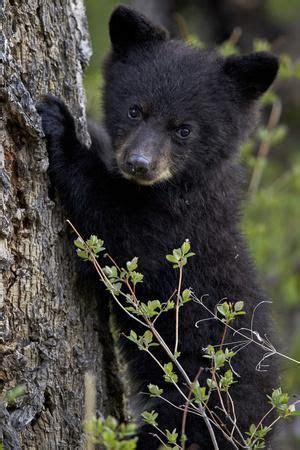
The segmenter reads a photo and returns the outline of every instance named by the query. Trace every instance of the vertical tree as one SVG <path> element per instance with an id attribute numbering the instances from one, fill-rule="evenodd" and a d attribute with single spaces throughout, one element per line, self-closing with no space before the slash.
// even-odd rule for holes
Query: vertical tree
<path id="1" fill-rule="evenodd" d="M 110 381 L 114 368 L 113 350 L 106 317 L 99 313 L 97 297 L 78 285 L 73 265 L 74 258 L 66 237 L 65 217 L 56 201 L 47 176 L 48 160 L 39 118 L 35 106 L 42 94 L 50 92 L 64 98 L 77 118 L 78 132 L 83 141 L 88 141 L 85 119 L 82 71 L 91 56 L 83 0 L 32 0 L 28 3 L 21 0 L 3 0 L 1 14 L 3 25 L 1 40 L 3 60 L 1 91 L 3 121 L 1 127 L 0 170 L 0 354 L 0 436 L 6 449 L 38 449 L 83 448 L 82 424 L 84 395 L 83 383 L 85 371 L 93 371 L 97 377 L 97 407 L 102 413 L 116 412 L 119 406 L 118 395 L 110 396 Z M 21 385 L 25 387 L 25 394 L 14 401 L 9 400 L 13 388 Z"/>

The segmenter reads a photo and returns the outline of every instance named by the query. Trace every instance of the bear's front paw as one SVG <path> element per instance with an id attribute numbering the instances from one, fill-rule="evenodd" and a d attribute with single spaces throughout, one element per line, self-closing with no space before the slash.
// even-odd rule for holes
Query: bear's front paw
<path id="1" fill-rule="evenodd" d="M 75 135 L 75 129 L 74 120 L 64 102 L 52 95 L 46 95 L 42 100 L 37 106 L 37 110 L 41 117 L 42 121 L 42 127 L 44 132 L 47 139 L 56 141 L 59 140 L 65 136 L 70 136 Z"/>

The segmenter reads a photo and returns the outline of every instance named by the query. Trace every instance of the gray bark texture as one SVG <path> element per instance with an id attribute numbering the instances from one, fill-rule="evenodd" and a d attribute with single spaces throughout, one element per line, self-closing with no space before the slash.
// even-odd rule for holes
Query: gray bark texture
<path id="1" fill-rule="evenodd" d="M 2 67 L 1 72 L 1 117 L 0 178 L 0 411 L 0 441 L 6 449 L 80 449 L 85 447 L 82 425 L 84 413 L 84 374 L 89 370 L 97 376 L 97 408 L 100 413 L 118 415 L 121 395 L 116 373 L 113 346 L 107 318 L 101 318 L 96 294 L 88 291 L 78 284 L 74 268 L 75 255 L 67 238 L 66 218 L 55 199 L 47 174 L 48 160 L 39 117 L 34 106 L 43 94 L 50 92 L 64 99 L 74 114 L 81 139 L 87 143 L 89 138 L 86 129 L 82 72 L 90 57 L 90 47 L 83 0 L 5 0 L 0 2 L 2 27 L 1 36 Z M 25 387 L 25 395 L 10 404 L 7 399 L 12 389 L 21 385 Z"/>

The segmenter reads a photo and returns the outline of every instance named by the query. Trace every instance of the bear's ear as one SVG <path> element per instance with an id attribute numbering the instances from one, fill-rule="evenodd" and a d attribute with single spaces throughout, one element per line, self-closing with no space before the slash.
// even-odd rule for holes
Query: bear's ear
<path id="1" fill-rule="evenodd" d="M 276 77 L 278 71 L 279 65 L 277 57 L 267 52 L 258 52 L 247 55 L 241 56 L 232 56 L 227 58 L 224 65 L 224 71 L 235 83 L 238 87 L 238 89 L 243 96 L 250 100 L 256 99 L 268 89 Z"/>
<path id="2" fill-rule="evenodd" d="M 126 52 L 131 47 L 149 42 L 162 41 L 166 40 L 168 38 L 168 34 L 166 30 L 153 24 L 144 16 L 132 9 L 124 6 L 118 6 L 113 12 L 109 24 L 110 37 L 113 48 L 115 52 L 120 53 Z"/>

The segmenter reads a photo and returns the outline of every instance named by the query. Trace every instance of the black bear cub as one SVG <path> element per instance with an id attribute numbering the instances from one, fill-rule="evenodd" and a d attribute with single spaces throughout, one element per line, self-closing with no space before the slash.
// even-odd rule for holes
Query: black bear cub
<path id="1" fill-rule="evenodd" d="M 86 239 L 93 233 L 104 239 L 107 250 L 121 266 L 134 256 L 139 256 L 139 269 L 144 275 L 144 281 L 137 289 L 139 299 L 167 301 L 177 284 L 177 273 L 165 259 L 165 255 L 189 238 L 194 254 L 184 272 L 183 288 L 191 287 L 198 298 L 206 294 L 205 305 L 213 311 L 224 297 L 233 302 L 244 300 L 246 315 L 238 319 L 236 327 L 249 327 L 253 309 L 265 297 L 257 284 L 255 271 L 238 226 L 241 174 L 237 159 L 238 148 L 255 123 L 257 98 L 268 89 L 277 74 L 278 63 L 275 57 L 267 53 L 260 53 L 224 58 L 214 53 L 193 48 L 180 41 L 169 39 L 167 33 L 130 8 L 119 6 L 113 13 L 109 24 L 112 49 L 105 63 L 105 90 L 104 95 L 105 123 L 101 130 L 91 126 L 91 149 L 84 148 L 77 138 L 73 119 L 63 102 L 49 95 L 39 106 L 49 154 L 51 178 L 72 221 Z M 277 384 L 276 367 L 262 373 L 255 368 L 263 355 L 258 346 L 250 345 L 234 357 L 233 366 L 239 376 L 231 391 L 240 430 L 245 433 L 253 422 L 257 424 L 269 408 L 266 397 Z M 203 357 L 206 345 L 219 345 L 225 328 L 214 320 L 202 321 L 197 329 L 195 322 L 207 317 L 202 306 L 192 300 L 180 310 L 179 361 L 193 380 L 202 366 L 199 385 L 205 385 L 210 361 Z M 164 387 L 164 395 L 178 407 L 185 402 L 171 383 L 164 384 L 161 371 L 146 353 L 137 350 L 135 344 L 128 341 L 124 346 L 132 376 L 141 392 L 146 392 L 149 383 Z M 207 427 L 200 417 L 189 414 L 186 427 L 187 445 L 206 450 L 214 448 Z M 181 431 L 182 412 L 157 399 L 150 407 L 159 413 L 159 426 L 163 429 Z M 158 330 L 173 349 L 175 334 L 175 310 L 165 313 L 157 322 Z M 145 427 L 140 430 L 139 448 L 145 450 L 158 449 L 160 442 Z M 255 320 L 255 330 L 263 336 L 270 333 L 268 316 L 261 308 Z M 217 408 L 221 401 L 213 396 L 209 406 L 221 419 L 220 428 L 233 427 Z M 220 450 L 235 448 L 219 429 L 213 426 Z M 122 331 L 138 330 L 122 310 L 118 311 Z M 227 341 L 239 340 L 228 332 Z M 157 352 L 163 363 L 168 362 L 168 358 Z M 104 287 L 99 296 L 109 296 Z"/>

